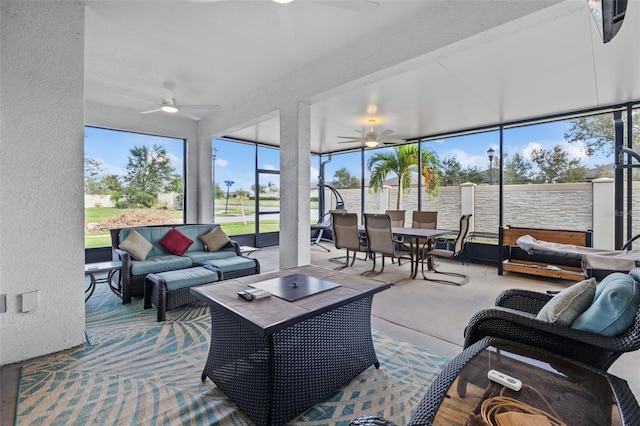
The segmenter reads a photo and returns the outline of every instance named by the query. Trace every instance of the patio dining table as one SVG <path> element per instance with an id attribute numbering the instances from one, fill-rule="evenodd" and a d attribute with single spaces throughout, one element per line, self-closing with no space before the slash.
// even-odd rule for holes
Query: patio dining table
<path id="1" fill-rule="evenodd" d="M 430 250 L 436 238 L 444 235 L 455 234 L 456 231 L 445 229 L 432 229 L 424 228 L 402 227 L 392 227 L 391 229 L 393 236 L 409 239 L 411 248 L 414 247 L 414 255 L 411 278 L 416 279 L 419 262 L 423 260 L 419 254 L 420 245 L 419 240 L 427 240 L 427 249 Z M 366 231 L 364 225 L 360 225 L 359 230 L 363 235 Z M 433 265 L 431 262 L 427 262 L 428 270 L 433 271 Z"/>

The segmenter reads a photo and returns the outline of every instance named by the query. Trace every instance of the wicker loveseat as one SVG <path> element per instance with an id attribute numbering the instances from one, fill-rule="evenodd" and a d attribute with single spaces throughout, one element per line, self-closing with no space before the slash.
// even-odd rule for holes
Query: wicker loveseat
<path id="1" fill-rule="evenodd" d="M 183 224 L 179 225 L 156 225 L 111 229 L 112 259 L 122 261 L 122 271 L 113 275 L 112 287 L 119 290 L 124 304 L 130 303 L 132 296 L 142 296 L 144 292 L 145 277 L 149 274 L 188 268 L 201 265 L 205 262 L 219 260 L 228 263 L 231 258 L 237 257 L 244 260 L 248 259 L 241 255 L 238 243 L 232 240 L 217 251 L 208 251 L 199 237 L 208 233 L 217 228 L 217 224 Z M 153 245 L 152 249 L 144 260 L 137 260 L 127 251 L 120 248 L 121 244 L 133 229 Z M 173 254 L 161 246 L 160 241 L 174 228 L 193 241 L 193 242 L 181 256 Z M 251 259 L 250 266 L 223 275 L 225 279 L 260 273 L 260 268 L 257 259 Z"/>

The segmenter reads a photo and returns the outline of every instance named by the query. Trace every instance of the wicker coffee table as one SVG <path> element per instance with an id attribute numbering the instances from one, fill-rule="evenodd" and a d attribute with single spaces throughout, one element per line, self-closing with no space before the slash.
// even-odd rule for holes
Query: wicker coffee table
<path id="1" fill-rule="evenodd" d="M 314 405 L 372 365 L 379 366 L 373 344 L 370 325 L 371 305 L 374 294 L 390 287 L 387 283 L 313 266 L 305 266 L 287 270 L 245 277 L 190 289 L 192 293 L 210 305 L 212 322 L 210 350 L 202 376 L 203 382 L 208 377 L 249 417 L 258 425 L 281 425 Z M 290 302 L 276 296 L 250 301 L 237 297 L 237 292 L 280 277 L 286 277 L 294 274 L 301 274 L 338 284 L 338 287 Z"/>
<path id="2" fill-rule="evenodd" d="M 468 425 L 482 424 L 479 420 L 489 407 L 500 405 L 514 407 L 534 408 L 552 416 L 564 422 L 551 424 L 583 425 L 640 425 L 640 409 L 626 381 L 588 366 L 543 350 L 504 340 L 487 337 L 468 348 L 450 362 L 431 386 L 411 418 L 410 425 Z M 486 379 L 489 369 L 495 369 L 522 381 L 522 389 L 516 392 Z"/>

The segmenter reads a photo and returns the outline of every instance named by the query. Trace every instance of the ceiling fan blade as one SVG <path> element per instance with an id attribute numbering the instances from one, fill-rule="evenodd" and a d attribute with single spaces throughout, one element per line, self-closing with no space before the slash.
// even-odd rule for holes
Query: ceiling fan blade
<path id="1" fill-rule="evenodd" d="M 178 104 L 179 108 L 183 108 L 200 109 L 213 109 L 218 108 L 221 106 L 219 105 L 186 105 Z"/>
<path id="2" fill-rule="evenodd" d="M 365 142 L 361 140 L 356 140 L 355 139 L 351 140 L 341 141 L 337 142 L 338 144 L 349 143 L 361 143 Z"/>
<path id="3" fill-rule="evenodd" d="M 179 110 L 178 113 L 187 117 L 191 119 L 196 121 L 200 121 L 202 119 L 199 117 L 189 113 L 182 110 Z"/>
<path id="4" fill-rule="evenodd" d="M 129 99 L 154 105 L 158 105 L 157 103 L 134 97 L 126 95 L 113 92 L 110 92 L 114 95 Z"/>
<path id="5" fill-rule="evenodd" d="M 146 111 L 142 111 L 141 114 L 148 114 L 156 112 L 163 111 L 159 108 L 157 108 L 155 109 Z"/>
<path id="6" fill-rule="evenodd" d="M 347 139 L 351 139 L 365 142 L 367 139 L 366 137 L 362 137 L 346 136 L 337 136 L 338 138 Z"/>
<path id="7" fill-rule="evenodd" d="M 405 140 L 401 139 L 386 139 L 378 141 L 382 143 L 385 145 L 393 145 L 406 142 Z"/>
<path id="8" fill-rule="evenodd" d="M 385 138 L 393 134 L 393 130 L 389 129 L 386 129 L 380 133 L 380 138 Z"/>

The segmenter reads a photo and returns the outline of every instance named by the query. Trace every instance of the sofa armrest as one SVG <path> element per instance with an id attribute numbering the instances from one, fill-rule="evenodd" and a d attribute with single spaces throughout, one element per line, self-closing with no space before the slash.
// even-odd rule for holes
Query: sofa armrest
<path id="1" fill-rule="evenodd" d="M 497 297 L 495 302 L 495 306 L 499 306 L 533 314 L 537 314 L 542 308 L 553 296 L 548 294 L 528 290 L 518 289 L 509 289 L 500 293 Z"/>
<path id="2" fill-rule="evenodd" d="M 224 250 L 231 250 L 235 251 L 237 256 L 241 256 L 242 254 L 240 250 L 240 245 L 234 240 L 230 240 L 229 243 L 222 248 Z"/>
<path id="3" fill-rule="evenodd" d="M 125 250 L 117 248 L 112 248 L 112 260 L 122 262 L 122 267 L 120 271 L 114 274 L 112 279 L 116 281 L 112 286 L 112 289 L 115 288 L 119 289 L 123 304 L 131 303 L 132 292 L 131 291 L 132 287 L 131 278 L 131 254 Z"/>

